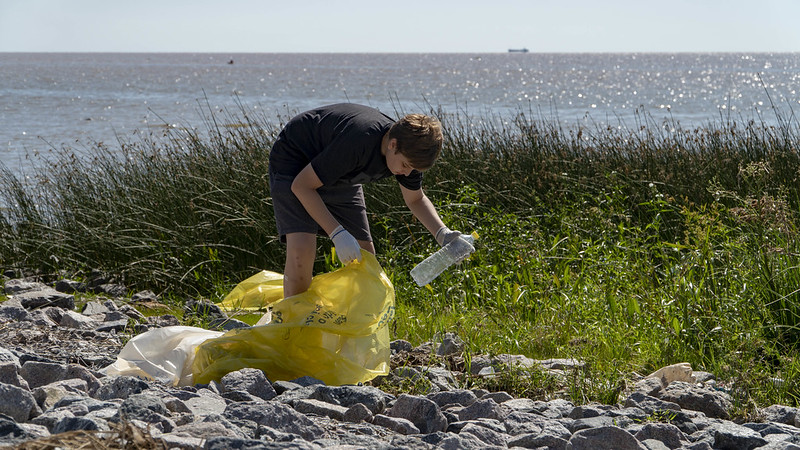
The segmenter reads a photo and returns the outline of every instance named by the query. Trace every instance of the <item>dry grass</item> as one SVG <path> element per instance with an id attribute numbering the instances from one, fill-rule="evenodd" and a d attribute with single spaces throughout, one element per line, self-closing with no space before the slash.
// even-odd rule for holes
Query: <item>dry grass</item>
<path id="1" fill-rule="evenodd" d="M 100 450 L 113 449 L 164 450 L 168 448 L 162 441 L 151 436 L 147 430 L 142 430 L 128 422 L 119 422 L 110 431 L 89 430 L 71 431 L 29 441 L 12 447 L 22 450 L 39 450 L 72 449 Z"/>

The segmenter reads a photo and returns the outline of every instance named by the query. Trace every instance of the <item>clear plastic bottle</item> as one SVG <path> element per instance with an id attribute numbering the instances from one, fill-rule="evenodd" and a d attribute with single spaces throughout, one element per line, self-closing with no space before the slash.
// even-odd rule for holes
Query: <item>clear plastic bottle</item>
<path id="1" fill-rule="evenodd" d="M 415 282 L 421 287 L 428 284 L 445 270 L 454 264 L 463 260 L 471 254 L 476 249 L 473 247 L 475 236 L 462 234 L 461 236 L 446 245 L 413 268 L 410 273 Z"/>

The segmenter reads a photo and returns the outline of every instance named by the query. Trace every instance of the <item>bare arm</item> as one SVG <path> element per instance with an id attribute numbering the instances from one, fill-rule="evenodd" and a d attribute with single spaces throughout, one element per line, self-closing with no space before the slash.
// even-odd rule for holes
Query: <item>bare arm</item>
<path id="1" fill-rule="evenodd" d="M 330 236 L 333 231 L 340 225 L 327 208 L 317 191 L 323 184 L 309 163 L 295 178 L 290 188 L 303 205 L 309 214 L 325 231 Z"/>
<path id="2" fill-rule="evenodd" d="M 431 201 L 427 197 L 421 189 L 417 190 L 411 190 L 406 188 L 401 185 L 400 187 L 405 203 L 414 216 L 422 223 L 431 234 L 435 236 L 438 230 L 444 225 Z"/>

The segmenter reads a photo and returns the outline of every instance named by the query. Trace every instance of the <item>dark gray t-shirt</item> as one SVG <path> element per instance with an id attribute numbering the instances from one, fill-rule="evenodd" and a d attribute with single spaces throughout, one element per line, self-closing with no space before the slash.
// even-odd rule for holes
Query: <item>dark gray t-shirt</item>
<path id="1" fill-rule="evenodd" d="M 355 104 L 344 103 L 326 106 L 301 113 L 289 121 L 279 135 L 270 154 L 270 169 L 280 174 L 296 176 L 309 162 L 324 186 L 361 184 L 379 180 L 393 175 L 387 166 L 381 151 L 382 138 L 395 121 L 374 108 Z M 422 172 L 413 171 L 409 176 L 395 175 L 401 185 L 413 191 L 421 188 Z"/>

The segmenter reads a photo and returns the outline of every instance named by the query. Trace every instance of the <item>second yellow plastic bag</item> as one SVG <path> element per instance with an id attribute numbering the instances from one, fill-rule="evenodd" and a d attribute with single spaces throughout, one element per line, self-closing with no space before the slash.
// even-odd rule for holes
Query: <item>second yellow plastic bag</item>
<path id="1" fill-rule="evenodd" d="M 247 367 L 261 369 L 270 380 L 290 380 L 308 374 L 330 385 L 353 384 L 370 380 L 389 371 L 389 330 L 387 326 L 394 316 L 394 288 L 372 253 L 362 251 L 362 263 L 355 262 L 335 271 L 315 276 L 308 291 L 288 298 L 275 301 L 272 305 L 272 321 L 265 325 L 232 330 L 217 338 L 209 339 L 199 345 L 192 367 L 194 383 L 204 383 L 219 379 L 227 373 Z M 275 299 L 274 289 L 259 290 L 254 284 L 232 290 L 225 303 L 253 308 L 266 306 Z M 255 298 L 261 298 L 262 304 L 256 305 Z M 273 294 L 265 295 L 266 290 Z"/>

